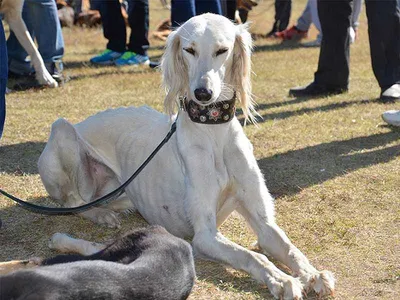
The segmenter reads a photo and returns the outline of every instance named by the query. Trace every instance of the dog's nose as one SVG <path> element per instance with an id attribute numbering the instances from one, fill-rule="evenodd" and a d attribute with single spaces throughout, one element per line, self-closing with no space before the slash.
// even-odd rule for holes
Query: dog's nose
<path id="1" fill-rule="evenodd" d="M 212 91 L 208 89 L 204 88 L 197 88 L 199 89 L 195 89 L 194 93 L 197 100 L 204 102 L 209 101 L 211 99 L 212 95 Z"/>

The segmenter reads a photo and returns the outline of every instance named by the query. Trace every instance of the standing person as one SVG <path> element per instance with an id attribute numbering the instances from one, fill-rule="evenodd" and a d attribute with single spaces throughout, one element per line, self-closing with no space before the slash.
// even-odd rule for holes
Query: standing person
<path id="1" fill-rule="evenodd" d="M 339 94 L 348 91 L 349 75 L 349 36 L 350 18 L 352 10 L 352 0 L 318 0 L 318 12 L 323 34 L 318 66 L 313 82 L 307 86 L 290 89 L 289 94 L 293 96 L 322 96 L 332 94 Z M 381 88 L 380 99 L 385 100 L 391 100 L 400 99 L 400 0 L 366 0 L 366 9 L 368 21 L 368 28 L 372 66 L 376 78 Z"/>
<path id="2" fill-rule="evenodd" d="M 303 46 L 308 47 L 313 47 L 320 46 L 322 39 L 322 32 L 318 14 L 317 4 L 317 0 L 308 0 L 305 8 L 301 16 L 297 19 L 297 24 L 283 31 L 276 33 L 275 36 L 284 40 L 301 39 L 307 37 L 308 32 L 311 24 L 314 24 L 319 33 L 316 39 L 310 42 L 302 44 Z M 359 17 L 361 10 L 362 4 L 362 0 L 354 0 L 353 5 L 353 10 L 351 19 L 350 36 L 350 42 L 353 43 L 356 37 L 356 33 L 359 25 Z"/>
<path id="3" fill-rule="evenodd" d="M 7 57 L 7 50 L 6 46 L 5 35 L 2 21 L 0 16 L 0 139 L 2 136 L 5 121 L 6 111 L 5 95 L 6 91 L 7 78 L 8 74 Z"/>
<path id="4" fill-rule="evenodd" d="M 268 37 L 270 36 L 274 36 L 275 33 L 280 32 L 286 29 L 289 23 L 291 12 L 291 0 L 275 0 L 275 5 L 274 3 L 275 9 L 275 20 L 273 26 L 271 30 L 267 35 Z"/>
<path id="5" fill-rule="evenodd" d="M 127 34 L 125 22 L 121 12 L 121 5 L 119 0 L 93 0 L 94 7 L 100 11 L 104 36 L 108 41 L 105 51 L 90 59 L 90 63 L 101 65 L 110 65 L 114 64 L 118 66 L 135 65 L 148 65 L 150 62 L 147 52 L 149 45 L 148 37 L 149 23 L 149 7 L 148 0 L 127 0 L 128 6 L 127 10 L 128 16 L 128 21 L 131 31 L 128 44 L 127 43 Z"/>
<path id="6" fill-rule="evenodd" d="M 54 0 L 25 0 L 22 15 L 23 19 L 32 38 L 37 40 L 38 50 L 40 53 L 47 69 L 56 81 L 61 81 L 63 68 L 62 59 L 64 52 L 64 42 L 62 34 L 61 27 L 58 17 L 56 4 Z M 20 44 L 13 32 L 11 32 L 7 42 L 8 55 L 9 73 L 10 77 L 20 77 L 32 75 L 34 71 L 28 59 L 28 54 Z"/>
<path id="7" fill-rule="evenodd" d="M 174 28 L 178 27 L 184 23 L 192 17 L 205 13 L 212 13 L 222 15 L 222 9 L 221 5 L 220 0 L 171 0 L 171 19 L 172 27 Z"/>

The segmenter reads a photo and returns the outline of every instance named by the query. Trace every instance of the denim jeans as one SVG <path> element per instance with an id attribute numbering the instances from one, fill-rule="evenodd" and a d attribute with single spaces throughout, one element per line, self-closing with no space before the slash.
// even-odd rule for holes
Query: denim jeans
<path id="1" fill-rule="evenodd" d="M 64 53 L 64 42 L 62 34 L 61 27 L 58 17 L 56 4 L 54 0 L 25 0 L 25 2 L 22 15 L 25 23 L 31 35 L 37 42 L 39 51 L 45 63 L 46 66 L 50 71 L 52 63 L 60 61 Z M 27 58 L 28 55 L 18 41 L 12 31 L 7 41 L 9 64 L 10 71 L 21 74 L 29 73 L 33 71 L 30 62 Z"/>
<path id="2" fill-rule="evenodd" d="M 7 65 L 7 50 L 5 42 L 5 37 L 4 30 L 1 18 L 0 16 L 0 138 L 1 138 L 3 130 L 5 119 L 6 112 L 5 95 L 7 79 L 8 74 Z"/>
<path id="3" fill-rule="evenodd" d="M 194 16 L 209 12 L 221 15 L 222 11 L 220 0 L 171 0 L 171 21 L 173 27 L 177 27 L 181 25 Z"/>

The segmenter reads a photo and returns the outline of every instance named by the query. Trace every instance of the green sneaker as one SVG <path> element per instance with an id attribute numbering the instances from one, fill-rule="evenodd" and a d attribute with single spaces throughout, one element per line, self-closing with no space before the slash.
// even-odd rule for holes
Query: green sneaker
<path id="1" fill-rule="evenodd" d="M 90 61 L 92 64 L 105 65 L 112 65 L 115 61 L 117 59 L 122 56 L 122 53 L 117 52 L 107 49 L 104 51 L 96 56 L 91 58 Z"/>
<path id="2" fill-rule="evenodd" d="M 137 65 L 149 65 L 150 63 L 149 57 L 148 56 L 140 55 L 130 51 L 126 51 L 121 57 L 114 61 L 116 66 Z"/>

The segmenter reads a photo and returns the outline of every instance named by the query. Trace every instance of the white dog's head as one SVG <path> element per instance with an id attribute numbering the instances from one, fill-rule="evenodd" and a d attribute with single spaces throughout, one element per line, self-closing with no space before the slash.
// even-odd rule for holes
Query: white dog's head
<path id="1" fill-rule="evenodd" d="M 164 104 L 167 113 L 173 114 L 176 106 L 177 99 L 181 96 L 185 96 L 201 105 L 208 105 L 214 102 L 227 100 L 232 98 L 235 90 L 246 118 L 253 120 L 254 108 L 251 95 L 251 62 L 250 58 L 252 47 L 251 37 L 245 25 L 235 25 L 225 17 L 213 14 L 204 14 L 192 18 L 181 26 L 168 37 L 166 49 L 162 59 L 161 66 L 163 77 L 163 82 L 167 92 Z"/>

